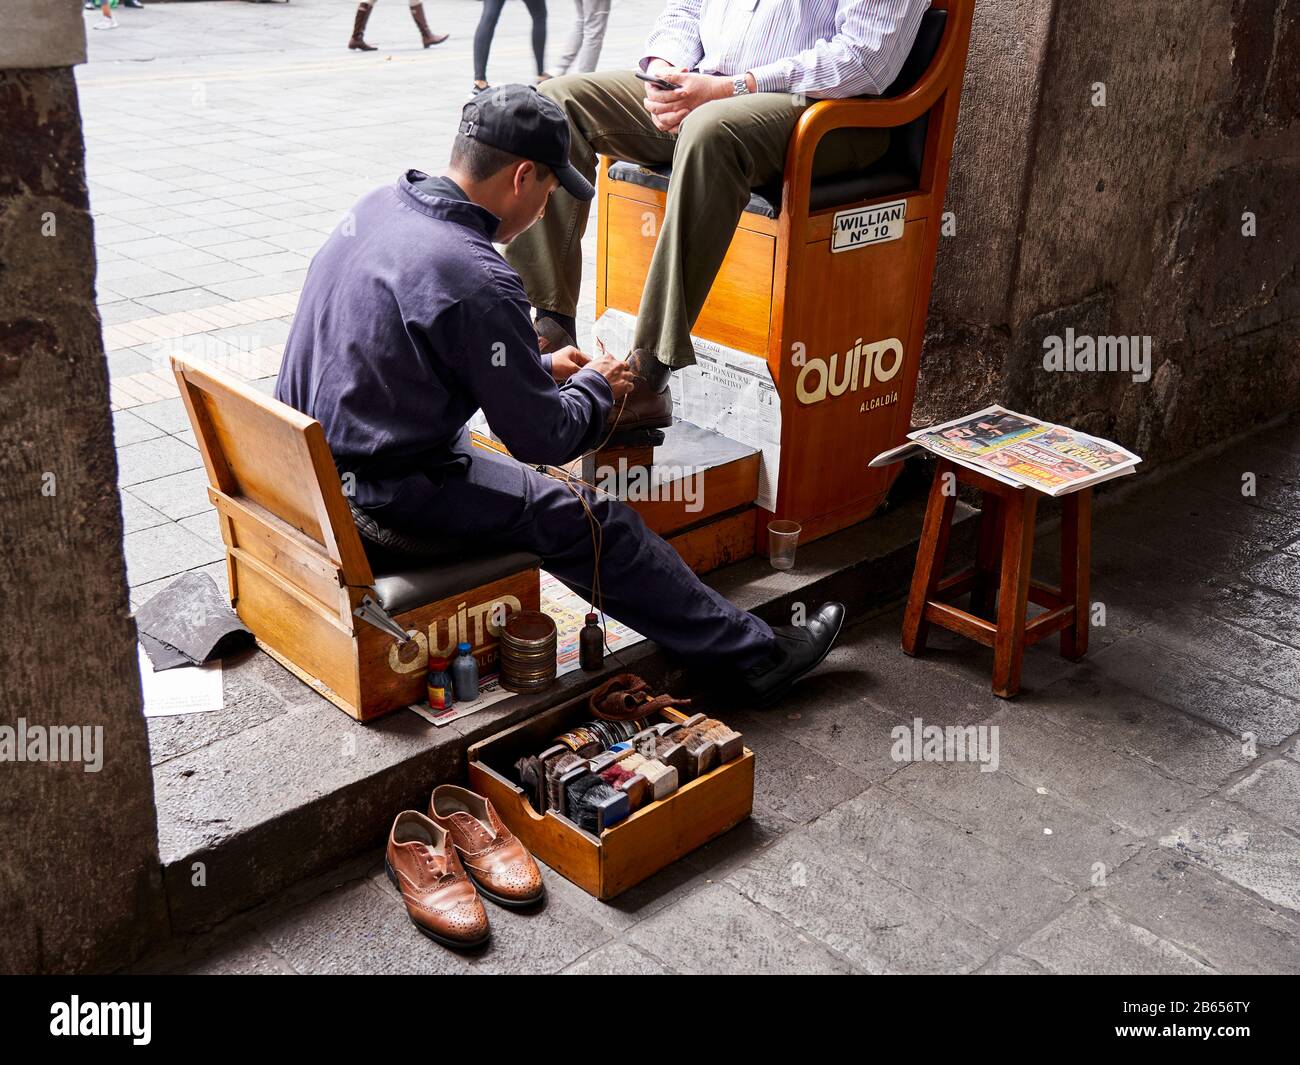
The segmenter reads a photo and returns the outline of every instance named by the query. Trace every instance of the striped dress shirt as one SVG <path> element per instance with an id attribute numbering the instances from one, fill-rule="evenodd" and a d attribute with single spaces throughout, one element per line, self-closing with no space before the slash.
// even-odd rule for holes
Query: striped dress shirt
<path id="1" fill-rule="evenodd" d="M 899 74 L 930 0 L 670 0 L 655 24 L 646 43 L 642 69 L 656 56 L 679 67 L 729 75 L 753 73 L 759 92 L 782 92 L 822 98 L 838 98 L 882 93 Z"/>

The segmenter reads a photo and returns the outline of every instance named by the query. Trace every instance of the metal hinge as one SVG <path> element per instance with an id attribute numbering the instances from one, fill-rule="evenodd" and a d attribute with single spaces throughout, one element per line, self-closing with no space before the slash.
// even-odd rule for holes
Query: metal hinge
<path id="1" fill-rule="evenodd" d="M 400 643 L 404 644 L 412 640 L 413 636 L 396 623 L 379 602 L 367 594 L 354 609 L 353 614 L 358 618 L 394 637 Z"/>

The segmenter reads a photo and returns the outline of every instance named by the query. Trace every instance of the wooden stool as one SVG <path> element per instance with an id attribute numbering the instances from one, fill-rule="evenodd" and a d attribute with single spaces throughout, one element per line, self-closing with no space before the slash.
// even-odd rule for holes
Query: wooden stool
<path id="1" fill-rule="evenodd" d="M 1086 654 L 1089 628 L 1091 488 L 1062 496 L 1061 553 L 1061 586 L 1057 588 L 1031 578 L 1031 562 L 1037 504 L 1042 492 L 1009 486 L 949 460 L 940 458 L 928 500 L 921 540 L 903 625 L 902 648 L 909 656 L 923 653 L 930 622 L 994 648 L 993 693 L 1008 699 L 1019 692 L 1023 648 L 1060 631 L 1060 654 L 1076 661 Z M 975 565 L 941 580 L 950 533 L 958 481 L 978 488 L 984 493 Z M 954 606 L 951 601 L 970 591 L 970 612 Z M 1027 622 L 1028 600 L 1048 609 Z"/>

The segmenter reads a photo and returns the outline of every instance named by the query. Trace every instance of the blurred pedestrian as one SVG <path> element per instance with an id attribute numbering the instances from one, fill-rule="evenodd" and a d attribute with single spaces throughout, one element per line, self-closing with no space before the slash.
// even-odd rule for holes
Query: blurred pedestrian
<path id="1" fill-rule="evenodd" d="M 375 0 L 362 0 L 355 15 L 353 32 L 347 47 L 352 50 L 368 51 L 376 50 L 376 46 L 369 45 L 364 39 L 364 32 Z M 414 22 L 419 30 L 424 48 L 439 44 L 448 38 L 448 34 L 435 34 L 431 32 L 426 20 L 421 0 L 409 0 L 409 7 Z"/>
<path id="2" fill-rule="evenodd" d="M 595 70 L 602 47 L 612 0 L 575 0 L 576 18 L 567 46 L 554 70 L 555 75 L 567 74 L 571 69 L 576 73 L 587 73 Z"/>
<path id="3" fill-rule="evenodd" d="M 483 11 L 474 37 L 474 81 L 472 93 L 476 95 L 490 87 L 486 79 L 486 68 L 496 26 L 506 0 L 483 0 Z M 531 42 L 536 64 L 537 76 L 534 83 L 538 84 L 550 77 L 544 66 L 544 57 L 547 29 L 547 9 L 545 0 L 523 0 L 532 19 Z"/>
<path id="4" fill-rule="evenodd" d="M 92 23 L 92 30 L 107 30 L 117 28 L 118 23 L 112 13 L 112 8 L 117 6 L 117 0 L 103 0 L 99 4 L 89 0 L 85 5 L 86 10 L 93 10 L 97 5 L 100 9 L 102 18 Z"/>

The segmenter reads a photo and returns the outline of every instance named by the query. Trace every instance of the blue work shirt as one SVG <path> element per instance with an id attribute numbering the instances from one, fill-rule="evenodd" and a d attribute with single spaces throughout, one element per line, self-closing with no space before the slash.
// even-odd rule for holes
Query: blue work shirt
<path id="1" fill-rule="evenodd" d="M 596 371 L 583 368 L 558 387 L 540 354 L 522 281 L 491 243 L 500 219 L 476 203 L 446 194 L 456 186 L 413 170 L 362 198 L 312 259 L 285 347 L 275 398 L 320 421 L 339 470 L 356 474 L 356 503 L 377 514 L 402 497 L 394 512 L 410 513 L 413 494 L 432 498 L 445 478 L 462 475 L 474 458 L 466 423 L 479 408 L 513 457 L 530 464 L 566 462 L 598 442 L 613 402 L 609 383 Z"/>

